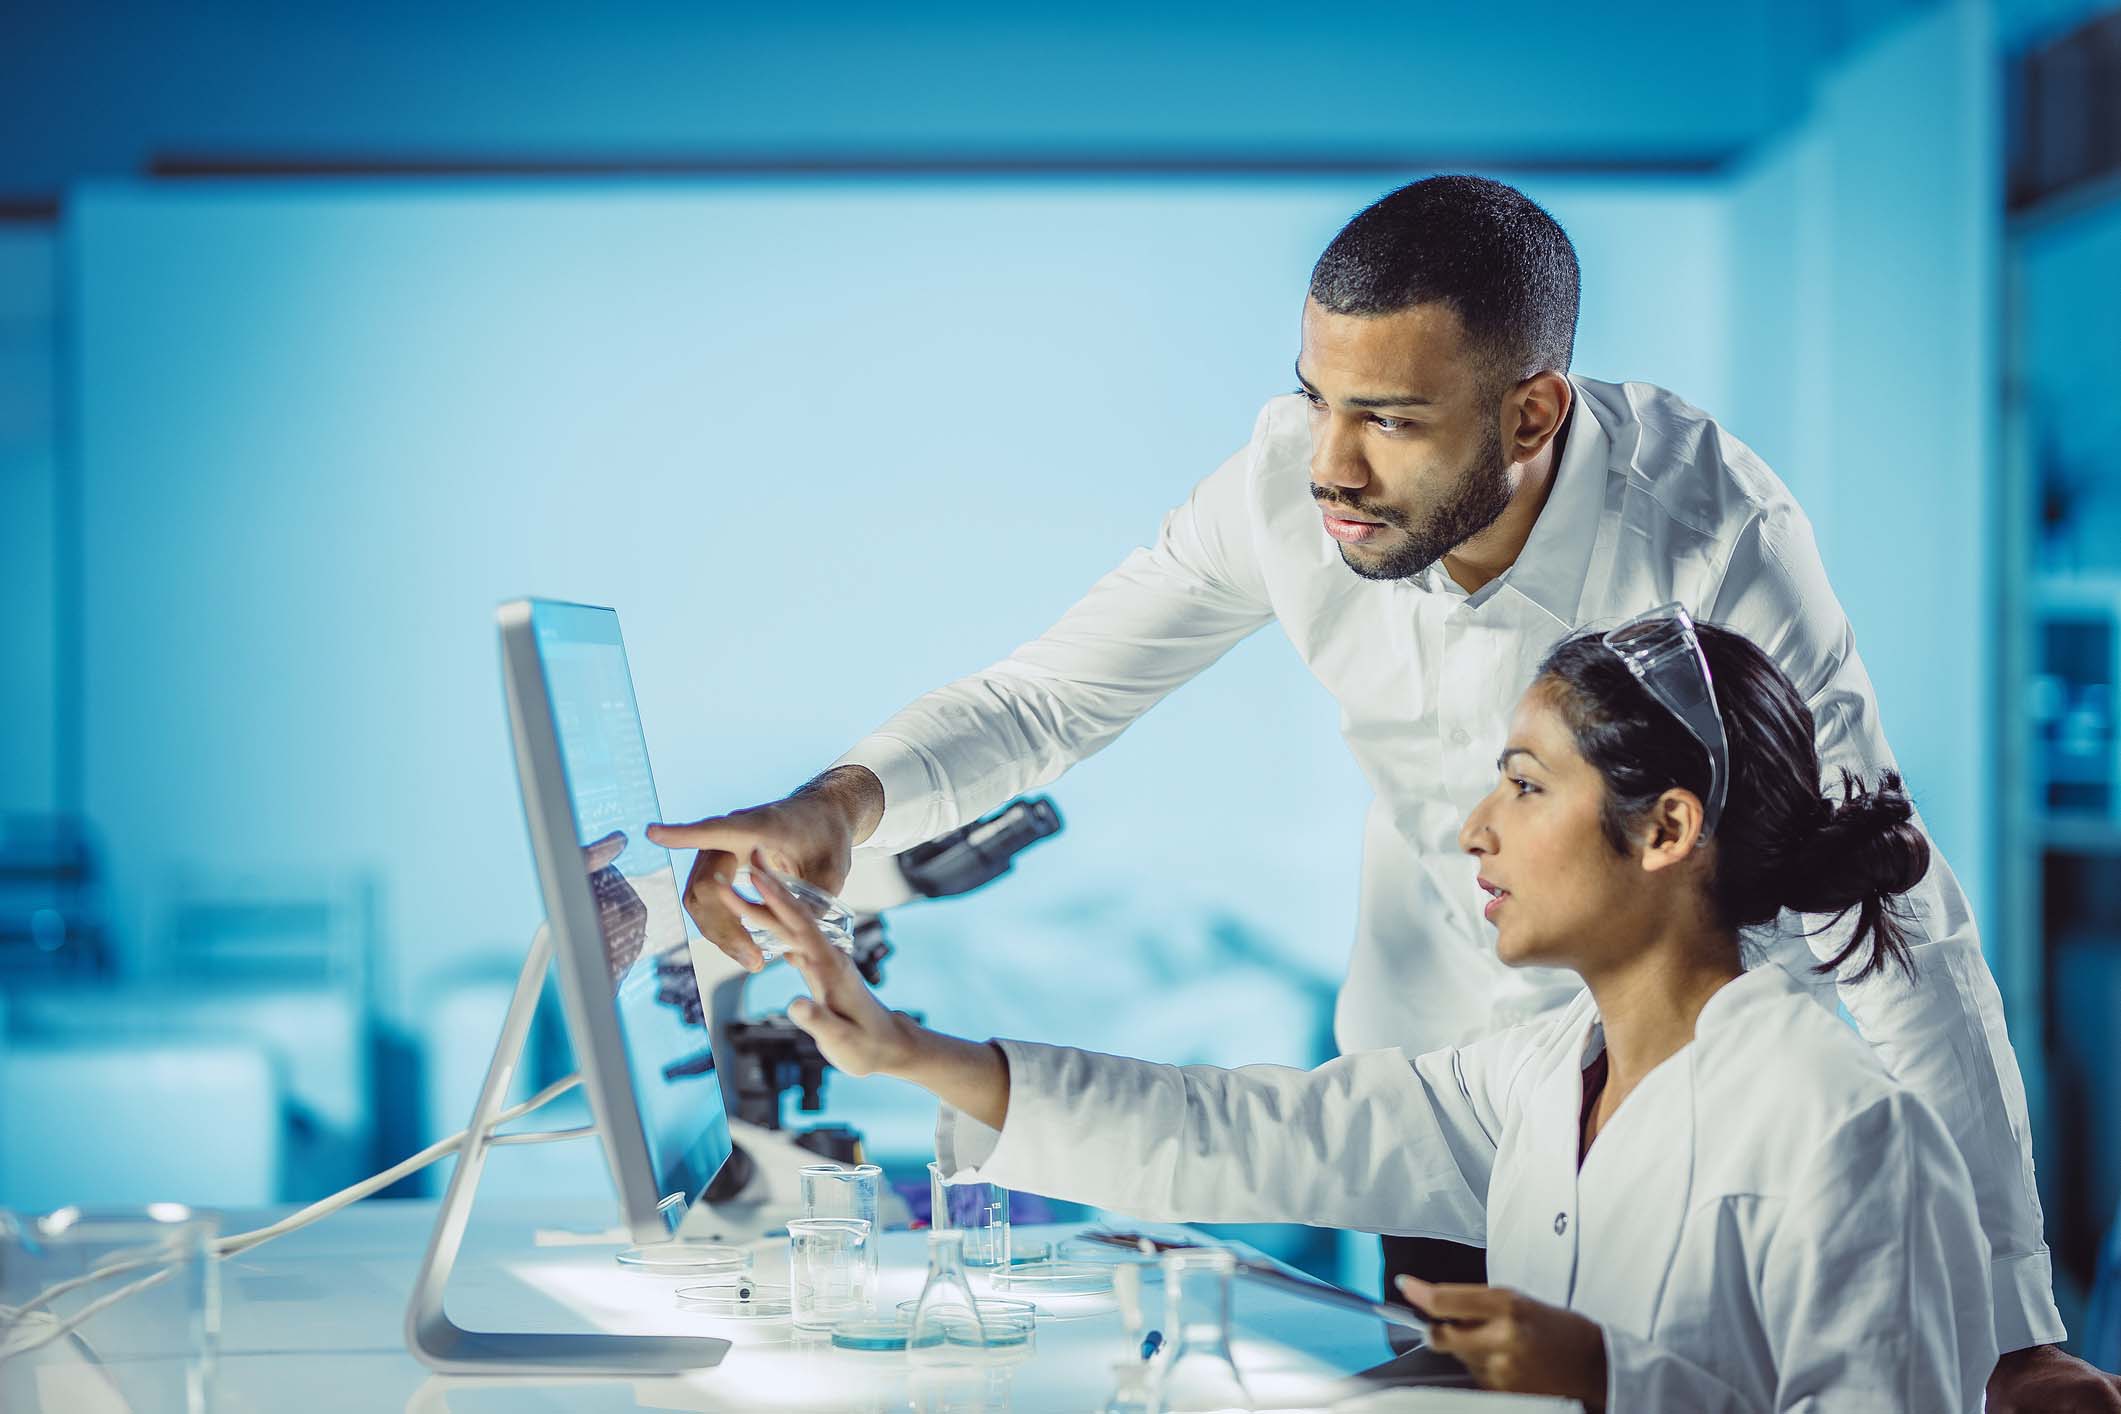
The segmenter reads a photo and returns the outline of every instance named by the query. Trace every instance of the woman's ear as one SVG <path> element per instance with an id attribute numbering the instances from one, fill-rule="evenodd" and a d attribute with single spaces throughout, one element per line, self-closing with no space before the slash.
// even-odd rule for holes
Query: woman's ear
<path id="1" fill-rule="evenodd" d="M 1657 872 L 1679 864 L 1693 855 L 1700 840 L 1704 809 L 1699 798 L 1690 791 L 1674 788 L 1663 793 L 1647 814 L 1642 829 L 1643 868 L 1648 872 Z"/>

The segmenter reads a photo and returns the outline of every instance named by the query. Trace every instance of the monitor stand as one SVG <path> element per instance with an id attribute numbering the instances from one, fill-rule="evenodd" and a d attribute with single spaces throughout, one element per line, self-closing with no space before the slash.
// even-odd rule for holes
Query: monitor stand
<path id="1" fill-rule="evenodd" d="M 707 1337 L 637 1336 L 596 1332 L 497 1332 L 470 1330 L 453 1323 L 444 1310 L 444 1293 L 465 1232 L 494 1125 L 518 1065 L 551 958 L 550 929 L 541 925 L 531 944 L 408 1305 L 405 1329 L 410 1350 L 427 1366 L 444 1374 L 633 1376 L 677 1373 L 717 1365 L 731 1346 L 728 1340 Z"/>

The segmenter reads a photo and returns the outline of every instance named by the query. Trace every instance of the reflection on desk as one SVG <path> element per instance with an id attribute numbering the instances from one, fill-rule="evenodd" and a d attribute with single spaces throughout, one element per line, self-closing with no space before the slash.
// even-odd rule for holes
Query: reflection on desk
<path id="1" fill-rule="evenodd" d="M 1102 1301 L 1042 1313 L 1033 1350 L 1015 1364 L 996 1364 L 948 1384 L 920 1385 L 901 1357 L 854 1355 L 779 1322 L 720 1321 L 680 1309 L 676 1291 L 699 1280 L 624 1269 L 612 1259 L 619 1242 L 583 1241 L 611 1218 L 604 1204 L 495 1203 L 474 1216 L 450 1295 L 451 1312 L 466 1324 L 518 1330 L 603 1330 L 650 1334 L 712 1334 L 735 1342 L 721 1366 L 690 1375 L 647 1380 L 451 1379 L 430 1376 L 403 1347 L 402 1326 L 405 1300 L 435 1213 L 430 1200 L 371 1201 L 222 1266 L 223 1330 L 219 1385 L 223 1414 L 316 1414 L 403 1409 L 412 1414 L 646 1410 L 973 1411 L 1089 1411 L 1101 1408 L 1123 1341 L 1117 1311 Z M 1578 1410 L 1575 1403 L 1434 1388 L 1379 1391 L 1350 1376 L 1394 1359 L 1383 1323 L 1241 1284 L 1235 1298 L 1234 1350 L 1260 1407 L 1322 1409 L 1360 1395 L 1362 1414 Z M 901 1231 L 882 1237 L 881 1308 L 918 1294 L 925 1269 L 925 1234 Z M 758 1244 L 754 1270 L 769 1281 L 785 1272 L 785 1239 Z M 1021 1241 L 1058 1241 L 1078 1228 L 1020 1229 Z M 247 1229 L 279 1214 L 228 1214 L 226 1228 Z"/>

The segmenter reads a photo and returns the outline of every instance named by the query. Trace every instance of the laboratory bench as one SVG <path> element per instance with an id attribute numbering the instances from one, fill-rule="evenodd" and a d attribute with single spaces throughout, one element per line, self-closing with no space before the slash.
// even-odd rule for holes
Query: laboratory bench
<path id="1" fill-rule="evenodd" d="M 495 1201 L 474 1213 L 450 1288 L 449 1309 L 460 1325 L 493 1329 L 716 1335 L 734 1342 L 720 1365 L 681 1376 L 644 1379 L 439 1377 L 418 1363 L 404 1344 L 404 1308 L 436 1211 L 434 1200 L 369 1201 L 221 1264 L 221 1331 L 217 1407 L 224 1414 L 486 1411 L 751 1410 L 1007 1410 L 1017 1414 L 1102 1410 L 1124 1339 L 1120 1316 L 1108 1302 L 1060 1299 L 1042 1309 L 1031 1351 L 944 1387 L 917 1387 L 903 1357 L 851 1354 L 779 1322 L 717 1320 L 681 1309 L 676 1291 L 701 1279 L 647 1273 L 618 1264 L 608 1204 Z M 1394 1388 L 1354 1376 L 1395 1359 L 1382 1322 L 1239 1281 L 1234 1295 L 1233 1350 L 1261 1409 L 1326 1409 L 1354 1398 L 1367 1411 L 1572 1411 L 1576 1403 L 1444 1388 Z M 880 1310 L 918 1294 L 925 1274 L 925 1233 L 889 1232 L 881 1240 Z M 753 1271 L 764 1281 L 785 1276 L 786 1239 L 759 1243 Z M 1017 1228 L 1017 1247 L 1071 1237 L 1081 1225 Z M 287 1210 L 226 1213 L 224 1233 L 261 1225 Z M 1153 1308 L 1162 1300 L 1160 1282 L 1146 1291 Z"/>

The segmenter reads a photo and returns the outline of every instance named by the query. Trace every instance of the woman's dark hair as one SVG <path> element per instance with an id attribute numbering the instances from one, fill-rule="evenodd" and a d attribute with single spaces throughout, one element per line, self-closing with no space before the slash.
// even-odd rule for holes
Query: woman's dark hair
<path id="1" fill-rule="evenodd" d="M 1911 977 L 1913 968 L 1897 899 L 1925 877 L 1931 854 L 1897 772 L 1883 771 L 1873 789 L 1844 769 L 1838 793 L 1823 793 L 1812 713 L 1779 667 L 1746 637 L 1716 625 L 1696 624 L 1709 667 L 1728 746 L 1731 778 L 1717 831 L 1712 897 L 1726 924 L 1736 929 L 1771 922 L 1783 909 L 1842 918 L 1855 909 L 1858 922 L 1847 944 L 1817 970 L 1834 971 L 1862 955 L 1852 979 L 1868 978 L 1891 962 Z M 1710 774 L 1709 752 L 1639 681 L 1596 631 L 1572 635 L 1549 652 L 1537 680 L 1572 731 L 1577 749 L 1606 781 L 1602 829 L 1616 851 L 1627 852 L 1632 828 L 1667 789 L 1682 787 L 1707 800 Z"/>

